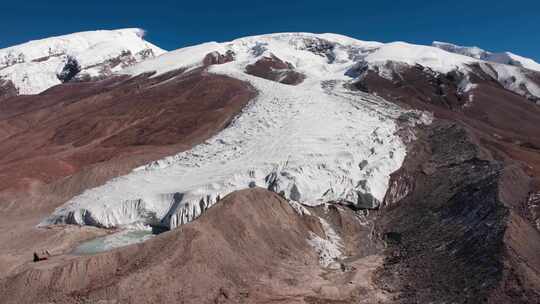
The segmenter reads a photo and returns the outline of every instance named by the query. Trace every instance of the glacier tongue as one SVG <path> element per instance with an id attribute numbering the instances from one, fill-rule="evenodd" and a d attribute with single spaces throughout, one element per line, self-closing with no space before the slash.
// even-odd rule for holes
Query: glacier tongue
<path id="1" fill-rule="evenodd" d="M 380 100 L 367 95 L 349 95 L 335 90 L 330 94 L 312 84 L 301 88 L 288 86 L 264 80 L 243 76 L 251 81 L 260 91 L 259 95 L 231 126 L 201 145 L 195 147 L 191 150 L 157 162 L 111 181 L 103 186 L 87 191 L 56 211 L 45 223 L 53 223 L 67 220 L 79 224 L 90 224 L 109 227 L 131 224 L 138 221 L 153 225 L 160 224 L 173 228 L 194 218 L 225 195 L 233 191 L 255 186 L 264 187 L 282 194 L 287 198 L 309 204 L 333 200 L 344 200 L 366 207 L 372 207 L 384 198 L 389 175 L 400 167 L 405 155 L 405 146 L 395 134 L 396 126 L 393 120 L 400 113 L 399 109 Z"/>
<path id="2" fill-rule="evenodd" d="M 344 74 L 353 63 L 347 49 L 335 46 L 328 52 L 328 44 L 322 43 L 308 49 L 297 43 L 292 48 L 286 35 L 277 39 L 268 36 L 260 52 L 253 52 L 260 42 L 261 38 L 241 40 L 226 46 L 213 43 L 181 52 L 176 51 L 134 67 L 131 71 L 148 70 L 154 65 L 161 73 L 166 72 L 164 62 L 174 62 L 177 68 L 184 64 L 191 67 L 208 52 L 228 50 L 235 51 L 235 61 L 210 67 L 208 72 L 226 75 L 250 82 L 260 93 L 227 128 L 205 142 L 189 150 L 137 169 L 127 175 L 111 180 L 104 185 L 84 192 L 56 210 L 51 216 L 43 221 L 43 225 L 58 223 L 88 224 L 104 227 L 114 227 L 141 224 L 162 226 L 172 228 L 192 220 L 229 193 L 250 187 L 263 187 L 281 194 L 286 198 L 305 204 L 318 204 L 329 201 L 339 201 L 365 208 L 374 208 L 383 200 L 391 173 L 401 167 L 406 151 L 405 146 L 398 134 L 397 117 L 403 117 L 404 110 L 375 96 L 346 89 L 343 85 L 351 79 Z M 298 71 L 306 75 L 304 82 L 295 87 L 244 74 L 245 66 L 270 53 L 294 65 Z M 321 49 L 325 52 L 324 57 L 317 53 Z"/>

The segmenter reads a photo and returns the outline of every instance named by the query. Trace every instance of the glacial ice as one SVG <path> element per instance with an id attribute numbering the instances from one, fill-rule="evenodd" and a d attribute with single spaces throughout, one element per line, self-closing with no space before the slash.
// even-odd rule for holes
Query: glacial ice
<path id="1" fill-rule="evenodd" d="M 376 96 L 346 89 L 344 85 L 352 79 L 344 73 L 354 64 L 351 53 L 360 43 L 350 46 L 334 45 L 329 52 L 327 43 L 313 45 L 313 41 L 304 42 L 301 35 L 241 39 L 229 44 L 212 43 L 168 53 L 127 69 L 125 73 L 140 73 L 158 69 L 158 74 L 174 68 L 195 67 L 205 54 L 215 51 L 233 50 L 236 61 L 210 67 L 209 72 L 226 75 L 249 82 L 258 90 L 258 95 L 227 128 L 205 142 L 179 154 L 154 162 L 108 182 L 104 185 L 84 192 L 57 209 L 41 224 L 68 223 L 106 227 L 119 227 L 136 224 L 161 226 L 171 228 L 191 221 L 226 195 L 234 191 L 251 187 L 263 187 L 303 204 L 314 205 L 329 201 L 344 202 L 365 208 L 375 208 L 384 198 L 390 174 L 400 167 L 406 152 L 404 143 L 396 133 L 399 128 L 395 120 L 406 111 Z M 296 86 L 286 85 L 249 75 L 244 72 L 245 66 L 270 53 L 289 63 L 306 76 L 305 82 Z M 328 51 L 333 59 L 329 62 Z M 346 38 L 337 35 L 340 41 Z"/>

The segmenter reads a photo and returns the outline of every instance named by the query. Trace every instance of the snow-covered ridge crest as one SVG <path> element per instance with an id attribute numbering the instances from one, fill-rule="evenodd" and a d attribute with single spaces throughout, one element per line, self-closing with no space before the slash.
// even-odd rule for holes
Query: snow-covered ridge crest
<path id="1" fill-rule="evenodd" d="M 375 71 L 385 78 L 391 79 L 403 69 L 413 66 L 422 66 L 431 72 L 444 74 L 456 71 L 464 75 L 474 73 L 473 65 L 481 65 L 494 72 L 492 78 L 507 89 L 526 97 L 540 98 L 540 86 L 531 79 L 529 73 L 540 71 L 540 66 L 532 60 L 511 54 L 512 60 L 502 60 L 498 54 L 482 55 L 486 51 L 476 48 L 469 48 L 465 51 L 456 46 L 443 43 L 436 43 L 432 46 L 417 45 L 404 42 L 383 43 L 359 40 L 336 34 L 288 33 L 278 33 L 246 37 L 223 43 L 212 42 L 189 47 L 170 52 L 157 59 L 147 61 L 121 71 L 120 73 L 134 75 L 156 71 L 156 75 L 182 68 L 194 68 L 202 66 L 205 54 L 213 52 L 225 53 L 231 51 L 238 54 L 236 59 L 244 65 L 251 64 L 261 57 L 274 55 L 292 64 L 298 71 L 306 73 L 326 73 L 330 67 L 335 73 L 347 74 L 354 77 L 361 77 L 347 72 L 352 68 Z M 318 60 L 321 56 L 326 58 L 326 62 Z"/>
<path id="2" fill-rule="evenodd" d="M 107 76 L 127 66 L 161 54 L 165 51 L 143 39 L 144 30 L 136 28 L 129 29 L 89 31 L 36 40 L 3 49 L 0 49 L 0 78 L 11 81 L 20 94 L 35 94 L 75 77 L 92 77 Z"/>
<path id="3" fill-rule="evenodd" d="M 493 53 L 480 48 L 475 46 L 469 47 L 465 46 L 461 46 L 449 43 L 444 42 L 434 41 L 432 44 L 433 46 L 444 50 L 450 52 L 455 53 L 474 58 L 482 60 L 487 61 L 509 65 L 520 67 L 536 71 L 540 71 L 540 64 L 530 58 L 526 58 L 509 52 Z"/>

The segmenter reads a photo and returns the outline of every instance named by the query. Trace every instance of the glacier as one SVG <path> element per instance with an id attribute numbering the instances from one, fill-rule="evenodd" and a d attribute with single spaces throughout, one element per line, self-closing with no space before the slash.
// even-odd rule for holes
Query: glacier
<path id="1" fill-rule="evenodd" d="M 134 76 L 153 72 L 152 78 L 174 70 L 182 69 L 186 72 L 204 66 L 204 57 L 209 54 L 234 54 L 234 61 L 206 67 L 207 72 L 228 76 L 248 82 L 258 91 L 257 97 L 249 103 L 228 127 L 203 143 L 189 150 L 148 164 L 96 188 L 87 190 L 55 210 L 41 225 L 66 223 L 104 227 L 128 227 L 159 226 L 171 229 L 191 221 L 232 191 L 253 187 L 263 187 L 280 194 L 288 200 L 307 205 L 316 205 L 328 202 L 344 203 L 360 208 L 377 208 L 384 199 L 391 173 L 399 169 L 406 155 L 406 142 L 398 135 L 405 119 L 407 125 L 429 124 L 431 120 L 429 113 L 406 110 L 377 96 L 347 89 L 357 76 L 350 73 L 351 69 L 362 66 L 389 78 L 401 66 L 420 65 L 440 74 L 458 70 L 466 74 L 472 64 L 477 64 L 503 83 L 507 77 L 519 80 L 506 86 L 516 91 L 523 87 L 517 82 L 525 82 L 529 92 L 540 95 L 534 84 L 528 82 L 522 68 L 498 63 L 493 63 L 451 52 L 436 47 L 414 45 L 402 42 L 386 43 L 362 41 L 335 34 L 281 33 L 240 38 L 226 43 L 211 42 L 172 51 L 123 69 L 117 73 Z M 276 56 L 306 77 L 302 82 L 294 87 L 247 74 L 245 68 L 262 58 Z M 475 87 L 466 80 L 459 86 L 464 90 L 471 90 Z"/>
<path id="2" fill-rule="evenodd" d="M 315 205 L 330 201 L 347 203 L 362 208 L 376 208 L 384 198 L 391 173 L 400 168 L 406 153 L 405 144 L 397 134 L 399 127 L 396 122 L 407 111 L 376 96 L 349 90 L 344 86 L 352 80 L 346 73 L 353 63 L 350 44 L 334 47 L 332 59 L 308 47 L 319 37 L 295 35 L 278 35 L 243 39 L 226 44 L 210 43 L 171 52 L 126 69 L 122 72 L 137 74 L 155 70 L 158 75 L 173 69 L 198 67 L 206 54 L 231 50 L 235 55 L 235 61 L 209 67 L 207 72 L 225 75 L 249 82 L 258 91 L 258 95 L 228 127 L 205 142 L 189 150 L 136 169 L 129 174 L 114 179 L 99 187 L 85 191 L 57 209 L 42 224 L 68 223 L 112 228 L 139 225 L 155 225 L 172 229 L 194 219 L 230 192 L 251 187 L 263 187 L 281 194 L 286 198 L 304 204 Z M 292 64 L 297 71 L 307 75 L 300 85 L 291 86 L 249 75 L 244 72 L 245 67 L 262 57 L 273 55 Z"/>

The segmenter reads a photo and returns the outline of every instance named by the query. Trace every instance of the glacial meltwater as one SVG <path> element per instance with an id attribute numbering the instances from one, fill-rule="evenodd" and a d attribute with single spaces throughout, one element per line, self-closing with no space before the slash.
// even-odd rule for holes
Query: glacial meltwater
<path id="1" fill-rule="evenodd" d="M 112 234 L 100 237 L 86 241 L 77 246 L 72 253 L 78 255 L 87 255 L 94 254 L 111 250 L 117 248 L 129 245 L 143 242 L 155 236 L 151 230 L 124 230 Z"/>

